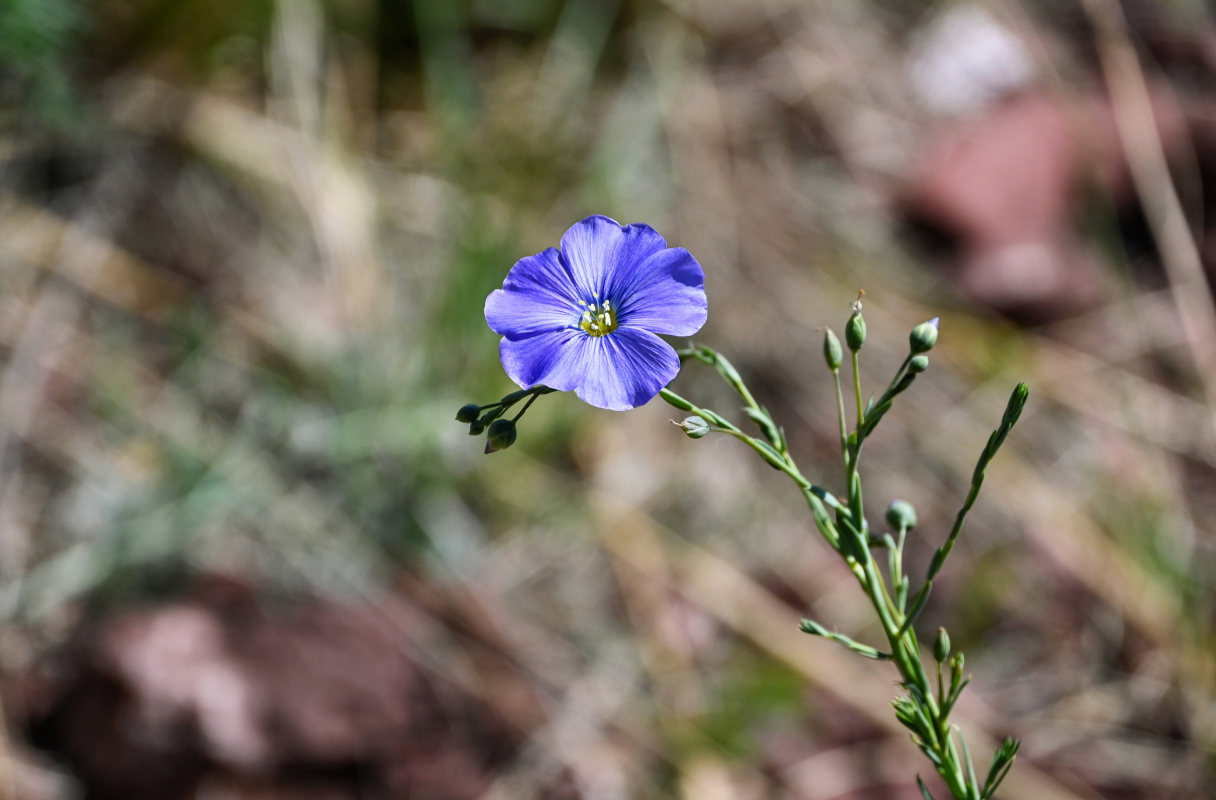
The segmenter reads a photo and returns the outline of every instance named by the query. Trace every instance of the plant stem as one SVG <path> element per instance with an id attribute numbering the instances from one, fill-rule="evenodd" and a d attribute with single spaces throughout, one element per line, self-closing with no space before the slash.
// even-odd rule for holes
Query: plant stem
<path id="1" fill-rule="evenodd" d="M 542 392 L 533 392 L 519 412 L 513 417 L 512 421 L 516 422 L 521 418 L 531 405 Z"/>
<path id="2" fill-rule="evenodd" d="M 852 351 L 852 366 L 854 382 L 854 389 L 856 400 L 857 415 L 856 418 L 857 429 L 860 429 L 864 418 L 863 398 L 860 379 L 858 351 Z"/>
<path id="3" fill-rule="evenodd" d="M 963 522 L 980 491 L 985 469 L 1018 418 L 1026 401 L 1027 390 L 1021 383 L 1010 398 L 1001 426 L 993 433 L 973 472 L 971 488 L 945 543 L 935 552 L 925 583 L 910 607 L 906 605 L 906 579 L 903 575 L 902 559 L 907 530 L 902 525 L 890 560 L 891 588 L 887 584 L 870 553 L 870 537 L 865 517 L 858 464 L 865 435 L 881 417 L 891 400 L 911 383 L 911 376 L 903 376 L 912 358 L 906 359 L 875 409 L 873 420 L 867 429 L 856 350 L 852 354 L 854 389 L 857 405 L 857 428 L 849 434 L 838 368 L 834 373 L 848 503 L 843 505 L 829 493 L 806 479 L 784 445 L 784 436 L 776 435 L 780 449 L 767 441 L 750 436 L 714 411 L 698 407 L 665 387 L 659 395 L 673 407 L 701 416 L 714 432 L 729 434 L 755 450 L 765 461 L 791 478 L 803 493 L 821 536 L 839 553 L 860 584 L 877 615 L 908 696 L 903 699 L 901 722 L 914 730 L 914 740 L 932 762 L 956 800 L 980 800 L 982 795 L 968 753 L 966 773 L 952 734 L 948 717 L 958 692 L 952 677 L 951 698 L 944 697 L 941 663 L 937 665 L 937 692 L 922 660 L 920 644 L 913 623 L 961 530 Z M 758 405 L 730 363 L 710 349 L 702 347 L 680 353 L 681 357 L 694 357 L 716 367 L 754 412 L 759 412 L 772 429 L 771 419 Z M 835 637 L 868 654 L 872 649 L 843 637 Z M 835 521 L 828 513 L 829 505 L 838 514 Z M 966 747 L 960 730 L 959 741 Z"/>
<path id="4" fill-rule="evenodd" d="M 835 386 L 840 433 L 840 437 L 842 456 L 847 458 L 847 425 L 843 394 L 840 378 L 839 369 L 832 369 Z"/>

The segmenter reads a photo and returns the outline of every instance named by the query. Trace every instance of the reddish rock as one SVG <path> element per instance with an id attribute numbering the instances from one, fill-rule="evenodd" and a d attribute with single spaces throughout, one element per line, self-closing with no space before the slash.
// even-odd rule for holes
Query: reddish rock
<path id="1" fill-rule="evenodd" d="M 404 639 L 392 632 L 375 608 L 337 605 L 314 599 L 274 605 L 239 587 L 214 584 L 186 600 L 125 613 L 87 628 L 61 653 L 43 662 L 25 683 L 21 698 L 33 741 L 57 753 L 87 786 L 91 798 L 171 800 L 196 796 L 201 787 L 222 787 L 227 798 L 298 798 L 422 797 L 457 800 L 478 797 L 489 787 L 492 759 L 510 753 L 517 735 L 474 699 L 430 683 L 417 669 Z"/>

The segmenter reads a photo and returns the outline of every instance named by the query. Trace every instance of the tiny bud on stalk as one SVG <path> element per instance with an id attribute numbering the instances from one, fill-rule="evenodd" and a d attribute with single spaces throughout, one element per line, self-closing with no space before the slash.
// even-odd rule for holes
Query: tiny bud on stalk
<path id="1" fill-rule="evenodd" d="M 471 423 L 477 419 L 480 413 L 480 408 L 474 404 L 466 404 L 459 409 L 456 416 L 456 421 L 463 423 Z"/>
<path id="2" fill-rule="evenodd" d="M 916 526 L 917 520 L 915 509 L 908 501 L 896 500 L 891 503 L 886 512 L 886 518 L 889 524 L 896 530 L 910 530 Z"/>
<path id="3" fill-rule="evenodd" d="M 927 352 L 935 346 L 938 336 L 939 318 L 935 317 L 931 320 L 917 326 L 911 331 L 909 339 L 911 351 L 915 354 Z"/>
<path id="4" fill-rule="evenodd" d="M 908 371 L 912 374 L 918 374 L 925 371 L 929 365 L 929 359 L 923 355 L 915 355 L 909 362 Z"/>
<path id="5" fill-rule="evenodd" d="M 852 352 L 858 352 L 862 347 L 866 337 L 866 325 L 861 313 L 859 305 L 846 324 L 845 329 L 846 341 L 849 348 Z"/>
<path id="6" fill-rule="evenodd" d="M 678 424 L 688 437 L 694 439 L 699 439 L 707 435 L 710 431 L 710 426 L 702 417 L 693 415 L 687 418 Z"/>
<path id="7" fill-rule="evenodd" d="M 823 347 L 823 351 L 826 362 L 830 370 L 834 372 L 840 369 L 843 359 L 843 352 L 839 339 L 829 327 L 825 332 Z"/>
<path id="8" fill-rule="evenodd" d="M 517 428 L 513 421 L 506 419 L 497 419 L 492 422 L 488 428 L 485 452 L 487 454 L 508 448 L 515 442 L 517 435 Z"/>
<path id="9" fill-rule="evenodd" d="M 949 656 L 951 647 L 950 637 L 944 627 L 939 627 L 933 646 L 934 659 L 939 664 L 944 663 Z"/>

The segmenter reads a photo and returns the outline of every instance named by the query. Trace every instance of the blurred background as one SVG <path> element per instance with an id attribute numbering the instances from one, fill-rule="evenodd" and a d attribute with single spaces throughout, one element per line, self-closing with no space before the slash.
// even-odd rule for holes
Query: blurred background
<path id="1" fill-rule="evenodd" d="M 872 520 L 896 496 L 914 502 L 921 521 L 908 546 L 914 576 L 949 529 L 974 463 L 1016 380 L 1031 384 L 1031 405 L 1003 451 L 918 627 L 946 625 L 975 679 L 957 714 L 984 769 L 993 739 L 1025 739 L 1005 800 L 1211 797 L 1215 771 L 1216 320 L 1209 283 L 1216 263 L 1216 9 L 1206 2 L 813 0 L 0 0 L 0 688 L 7 733 L 0 748 L 0 798 L 167 798 L 645 798 L 850 800 L 917 797 L 914 774 L 931 775 L 890 712 L 894 671 L 797 632 L 801 615 L 871 643 L 881 638 L 850 575 L 817 537 L 796 489 L 729 439 L 681 437 L 660 402 L 620 415 L 556 393 L 535 404 L 513 449 L 487 458 L 453 413 L 511 391 L 481 306 L 517 259 L 557 244 L 568 225 L 593 212 L 651 224 L 704 265 L 712 314 L 698 340 L 724 351 L 785 428 L 805 474 L 840 492 L 835 403 L 819 351 L 823 325 L 841 327 L 860 288 L 866 291 L 865 386 L 884 387 L 916 322 L 943 318 L 932 365 L 868 442 L 863 470 Z M 690 364 L 678 390 L 725 413 L 737 405 L 711 371 Z"/>

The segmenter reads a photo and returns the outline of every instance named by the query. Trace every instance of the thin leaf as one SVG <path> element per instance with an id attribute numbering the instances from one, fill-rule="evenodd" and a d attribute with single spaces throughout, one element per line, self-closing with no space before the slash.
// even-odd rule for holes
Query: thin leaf
<path id="1" fill-rule="evenodd" d="M 890 660 L 892 656 L 873 647 L 860 643 L 845 635 L 829 631 L 817 622 L 804 618 L 800 623 L 800 631 L 836 642 L 865 657 L 876 660 Z"/>

